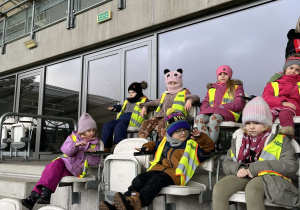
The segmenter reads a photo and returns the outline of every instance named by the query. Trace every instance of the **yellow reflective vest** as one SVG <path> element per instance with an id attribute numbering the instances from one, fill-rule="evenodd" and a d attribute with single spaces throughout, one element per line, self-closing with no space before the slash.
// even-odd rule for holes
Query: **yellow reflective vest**
<path id="1" fill-rule="evenodd" d="M 175 176 L 180 176 L 181 180 L 181 186 L 185 186 L 192 177 L 196 169 L 199 165 L 200 163 L 198 159 L 197 153 L 198 145 L 193 139 L 191 139 L 186 142 L 186 147 L 178 165 L 176 169 Z M 164 138 L 161 142 L 155 154 L 155 158 L 154 159 L 151 163 L 151 165 L 148 171 L 152 169 L 155 165 L 161 161 L 163 149 L 165 145 L 166 141 L 166 137 L 164 137 Z"/>
<path id="2" fill-rule="evenodd" d="M 229 88 L 227 88 L 227 91 L 226 89 L 224 96 L 223 94 L 222 103 L 220 104 L 224 105 L 222 104 L 233 103 L 234 101 L 234 97 L 230 97 L 229 94 Z M 209 104 L 212 108 L 214 106 L 215 96 L 216 88 L 211 88 L 208 90 L 209 100 Z M 239 120 L 240 116 L 240 112 L 237 113 L 230 110 L 227 110 L 232 113 L 234 117 L 236 122 Z M 235 85 L 235 89 L 236 91 L 239 85 Z"/>
<path id="3" fill-rule="evenodd" d="M 148 98 L 146 96 L 142 96 L 144 97 L 141 97 L 140 101 L 136 103 L 136 104 L 132 113 L 130 121 L 129 126 L 138 127 L 140 127 L 142 123 L 146 119 L 147 115 L 143 115 L 145 116 L 143 117 L 140 116 L 141 109 L 138 104 L 145 103 Z M 126 99 L 124 102 L 124 104 L 121 110 L 117 116 L 117 118 L 118 120 L 120 116 L 125 113 L 126 106 L 128 102 Z"/>
<path id="4" fill-rule="evenodd" d="M 174 99 L 172 107 L 173 108 L 178 112 L 184 114 L 182 115 L 187 116 L 187 111 L 185 109 L 186 97 L 186 93 L 190 93 L 189 90 L 185 89 L 177 93 L 176 97 Z M 158 113 L 160 111 L 164 101 L 164 99 L 167 94 L 168 93 L 163 93 L 161 97 L 161 100 L 157 109 L 156 108 L 156 113 Z"/>
<path id="5" fill-rule="evenodd" d="M 89 167 L 87 158 L 86 157 L 84 164 L 84 166 L 82 174 L 77 177 L 82 178 L 87 174 Z M 53 160 L 52 162 L 60 158 L 67 158 L 68 156 L 64 154 L 60 156 Z M 75 142 L 77 141 L 77 139 L 75 135 L 71 135 L 72 140 Z M 97 146 L 95 145 L 91 145 L 90 148 L 94 148 Z"/>
<path id="6" fill-rule="evenodd" d="M 274 96 L 277 97 L 279 96 L 279 83 L 277 82 L 271 82 L 271 86 L 273 87 L 274 92 Z M 299 93 L 300 95 L 300 82 L 297 82 Z"/>
<path id="7" fill-rule="evenodd" d="M 285 135 L 279 134 L 273 139 L 273 141 L 268 144 L 268 145 L 264 147 L 262 151 L 258 161 L 273 160 L 278 160 L 280 159 L 281 151 L 282 151 L 283 139 Z M 258 173 L 258 176 L 269 175 L 273 175 L 280 176 L 284 178 L 290 180 L 284 176 L 280 174 L 275 171 L 267 170 L 263 170 Z M 234 162 L 237 162 L 237 158 L 236 158 L 231 149 L 231 157 Z"/>

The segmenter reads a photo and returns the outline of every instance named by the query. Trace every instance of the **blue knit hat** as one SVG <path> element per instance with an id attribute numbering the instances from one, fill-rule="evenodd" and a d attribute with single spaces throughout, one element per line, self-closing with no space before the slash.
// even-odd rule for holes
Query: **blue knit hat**
<path id="1" fill-rule="evenodd" d="M 180 113 L 176 112 L 176 110 L 172 108 L 171 108 L 166 111 L 167 116 L 164 118 L 166 130 L 169 136 L 173 136 L 171 135 L 177 130 L 183 128 L 185 128 L 189 130 L 191 126 L 190 125 L 187 121 L 185 117 L 185 116 Z"/>

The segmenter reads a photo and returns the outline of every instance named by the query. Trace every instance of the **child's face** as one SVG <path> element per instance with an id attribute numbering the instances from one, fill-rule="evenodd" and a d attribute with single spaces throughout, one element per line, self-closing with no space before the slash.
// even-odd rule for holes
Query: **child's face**
<path id="1" fill-rule="evenodd" d="M 260 135 L 266 130 L 266 126 L 263 124 L 257 123 L 259 122 L 250 121 L 245 124 L 245 129 L 247 134 L 251 135 L 252 137 L 256 137 Z"/>
<path id="2" fill-rule="evenodd" d="M 285 75 L 299 75 L 300 71 L 300 66 L 299 66 L 295 64 L 293 65 L 291 65 L 287 67 L 285 71 Z"/>
<path id="3" fill-rule="evenodd" d="M 171 81 L 169 82 L 168 83 L 169 86 L 174 86 L 178 84 L 176 81 Z"/>
<path id="4" fill-rule="evenodd" d="M 180 128 L 182 129 L 179 129 L 174 132 L 173 131 L 172 138 L 173 138 L 177 140 L 182 141 L 182 142 L 186 140 L 189 134 L 189 130 L 185 128 Z"/>
<path id="5" fill-rule="evenodd" d="M 85 137 L 90 138 L 94 138 L 96 135 L 96 129 L 91 129 L 87 130 L 83 133 Z"/>
<path id="6" fill-rule="evenodd" d="M 129 98 L 134 98 L 137 94 L 135 91 L 131 90 L 129 90 Z"/>
<path id="7" fill-rule="evenodd" d="M 219 74 L 217 78 L 218 82 L 224 83 L 228 81 L 229 79 L 228 73 L 227 75 L 225 72 L 223 72 Z"/>

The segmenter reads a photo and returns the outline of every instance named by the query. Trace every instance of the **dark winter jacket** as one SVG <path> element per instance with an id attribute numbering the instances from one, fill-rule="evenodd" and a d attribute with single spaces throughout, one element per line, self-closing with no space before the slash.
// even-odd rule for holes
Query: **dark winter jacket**
<path id="1" fill-rule="evenodd" d="M 300 33 L 296 33 L 295 29 L 291 29 L 288 33 L 287 35 L 288 41 L 286 48 L 285 57 L 286 59 L 290 56 L 296 53 L 295 47 L 294 44 L 294 39 L 300 39 Z M 298 54 L 300 50 L 300 49 L 299 49 Z"/>

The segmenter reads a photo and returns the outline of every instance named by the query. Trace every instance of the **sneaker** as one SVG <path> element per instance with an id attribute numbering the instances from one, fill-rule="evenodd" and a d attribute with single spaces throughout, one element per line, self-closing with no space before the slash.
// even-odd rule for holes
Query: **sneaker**
<path id="1" fill-rule="evenodd" d="M 39 198 L 40 197 L 37 192 L 33 191 L 31 192 L 31 196 L 30 194 L 26 199 L 21 199 L 21 201 L 22 205 L 29 209 L 30 210 L 32 210 L 35 204 Z"/>
<path id="2" fill-rule="evenodd" d="M 103 202 L 100 202 L 99 206 L 99 210 L 117 210 L 114 204 L 111 204 L 105 201 L 101 201 Z"/>
<path id="3" fill-rule="evenodd" d="M 41 196 L 37 201 L 38 204 L 50 204 L 51 196 L 52 192 L 53 194 L 52 190 L 48 189 L 50 188 L 44 187 L 43 186 Z"/>

